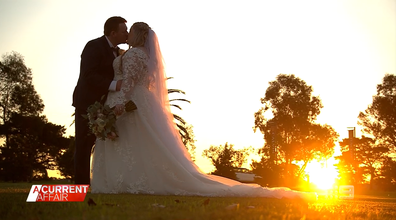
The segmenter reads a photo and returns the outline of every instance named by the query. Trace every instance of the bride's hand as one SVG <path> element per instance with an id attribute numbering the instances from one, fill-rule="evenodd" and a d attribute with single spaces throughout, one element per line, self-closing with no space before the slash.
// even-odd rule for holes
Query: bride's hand
<path id="1" fill-rule="evenodd" d="M 114 109 L 114 113 L 118 116 L 122 114 L 123 114 L 125 108 L 123 104 L 117 104 Z"/>

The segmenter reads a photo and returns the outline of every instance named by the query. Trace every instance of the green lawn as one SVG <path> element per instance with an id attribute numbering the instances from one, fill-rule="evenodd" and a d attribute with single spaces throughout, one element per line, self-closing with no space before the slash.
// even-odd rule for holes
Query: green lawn
<path id="1" fill-rule="evenodd" d="M 396 219 L 396 193 L 371 193 L 367 195 L 358 195 L 352 200 L 330 200 L 322 199 L 310 203 L 299 200 L 291 200 L 260 198 L 213 198 L 199 197 L 165 196 L 135 195 L 125 194 L 113 195 L 88 193 L 84 202 L 67 202 L 49 203 L 45 202 L 31 203 L 26 203 L 26 199 L 32 183 L 0 183 L 0 219 L 49 219 L 53 220 L 72 219 L 178 219 L 223 219 L 227 220 L 236 219 L 329 219 Z M 49 182 L 40 182 L 32 184 L 49 184 Z M 95 204 L 88 204 L 90 198 Z"/>

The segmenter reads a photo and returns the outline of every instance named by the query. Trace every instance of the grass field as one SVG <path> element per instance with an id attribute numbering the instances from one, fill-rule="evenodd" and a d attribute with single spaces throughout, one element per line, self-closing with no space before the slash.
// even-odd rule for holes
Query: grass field
<path id="1" fill-rule="evenodd" d="M 227 220 L 236 219 L 280 219 L 284 220 L 295 219 L 329 219 L 333 220 L 340 219 L 396 219 L 396 193 L 375 192 L 365 195 L 356 195 L 354 200 L 320 199 L 315 202 L 306 202 L 299 200 L 295 200 L 260 198 L 217 198 L 170 196 L 134 195 L 126 194 L 113 195 L 103 194 L 92 194 L 88 193 L 84 202 L 58 202 L 50 203 L 46 202 L 28 203 L 26 201 L 32 183 L 0 183 L 0 219 L 49 219 L 53 220 L 74 219 L 153 219 L 157 220 L 174 219 L 223 219 Z M 40 182 L 32 184 L 66 184 L 54 182 Z M 95 204 L 87 202 L 90 198 Z"/>

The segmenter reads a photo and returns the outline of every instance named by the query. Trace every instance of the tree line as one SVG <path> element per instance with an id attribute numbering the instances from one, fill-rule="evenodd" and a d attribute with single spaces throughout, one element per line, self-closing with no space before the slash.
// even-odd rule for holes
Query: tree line
<path id="1" fill-rule="evenodd" d="M 258 161 L 253 161 L 251 165 L 252 172 L 262 177 L 256 181 L 263 186 L 282 186 L 297 187 L 303 184 L 308 184 L 305 178 L 305 169 L 308 163 L 314 160 L 319 161 L 327 161 L 334 153 L 334 148 L 337 142 L 340 144 L 342 154 L 336 158 L 339 162 L 335 165 L 339 172 L 337 184 L 341 185 L 348 184 L 362 184 L 368 181 L 371 188 L 375 185 L 383 189 L 392 190 L 396 189 L 396 164 L 392 156 L 396 149 L 396 75 L 386 74 L 381 84 L 377 85 L 377 92 L 367 109 L 359 113 L 357 119 L 359 124 L 363 129 L 364 136 L 360 138 L 352 136 L 339 141 L 339 135 L 330 125 L 317 123 L 316 119 L 323 107 L 320 98 L 312 95 L 313 87 L 308 85 L 303 80 L 293 75 L 279 74 L 274 81 L 271 81 L 261 101 L 263 105 L 254 115 L 254 132 L 259 131 L 263 134 L 264 144 L 262 148 L 258 149 L 257 153 L 262 158 Z M 247 158 L 249 151 L 245 148 L 236 151 L 232 145 L 212 146 L 203 152 L 203 156 L 208 158 L 215 167 L 214 174 L 236 179 L 234 169 L 240 166 Z"/>

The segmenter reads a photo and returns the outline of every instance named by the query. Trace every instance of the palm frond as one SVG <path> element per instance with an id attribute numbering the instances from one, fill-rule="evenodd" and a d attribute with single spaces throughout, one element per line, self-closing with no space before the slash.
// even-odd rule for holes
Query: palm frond
<path id="1" fill-rule="evenodd" d="M 179 129 L 179 132 L 181 136 L 185 139 L 189 139 L 189 134 L 187 130 L 182 126 L 178 124 L 176 124 Z M 184 132 L 181 132 L 182 131 Z"/>
<path id="2" fill-rule="evenodd" d="M 173 114 L 174 118 L 178 121 L 184 125 L 186 124 L 185 120 L 181 117 L 175 114 Z"/>
<path id="3" fill-rule="evenodd" d="M 70 127 L 75 123 L 75 119 L 73 119 L 72 123 L 68 126 Z M 70 116 L 73 117 L 75 116 L 75 112 Z"/>
<path id="4" fill-rule="evenodd" d="M 183 139 L 186 139 L 186 137 L 181 131 L 180 129 L 179 132 L 179 133 L 183 141 Z"/>
<path id="5" fill-rule="evenodd" d="M 176 101 L 182 101 L 186 102 L 191 103 L 189 100 L 185 99 L 172 99 L 168 101 L 171 101 L 169 102 Z"/>
<path id="6" fill-rule="evenodd" d="M 168 89 L 168 94 L 174 93 L 178 93 L 185 94 L 185 92 L 181 90 L 177 89 Z"/>
<path id="7" fill-rule="evenodd" d="M 182 109 L 179 105 L 173 104 L 171 104 L 169 105 L 177 108 L 180 110 L 182 110 Z"/>
<path id="8" fill-rule="evenodd" d="M 195 136 L 191 133 L 190 135 L 190 132 L 192 132 L 191 128 L 187 125 L 186 121 L 181 117 L 175 114 L 173 114 L 177 128 L 183 143 L 189 151 L 190 151 L 189 147 L 187 145 L 191 146 L 194 152 L 195 147 L 193 137 Z M 177 101 L 191 103 L 189 100 L 185 99 L 170 99 L 169 101 L 169 105 L 179 109 L 179 110 L 183 110 L 182 109 L 179 105 L 173 103 Z M 186 93 L 183 91 L 179 89 L 168 89 L 168 94 L 174 93 L 181 94 L 185 95 Z M 167 80 L 174 78 L 172 77 L 168 77 Z M 195 154 L 195 152 L 192 153 Z"/>

